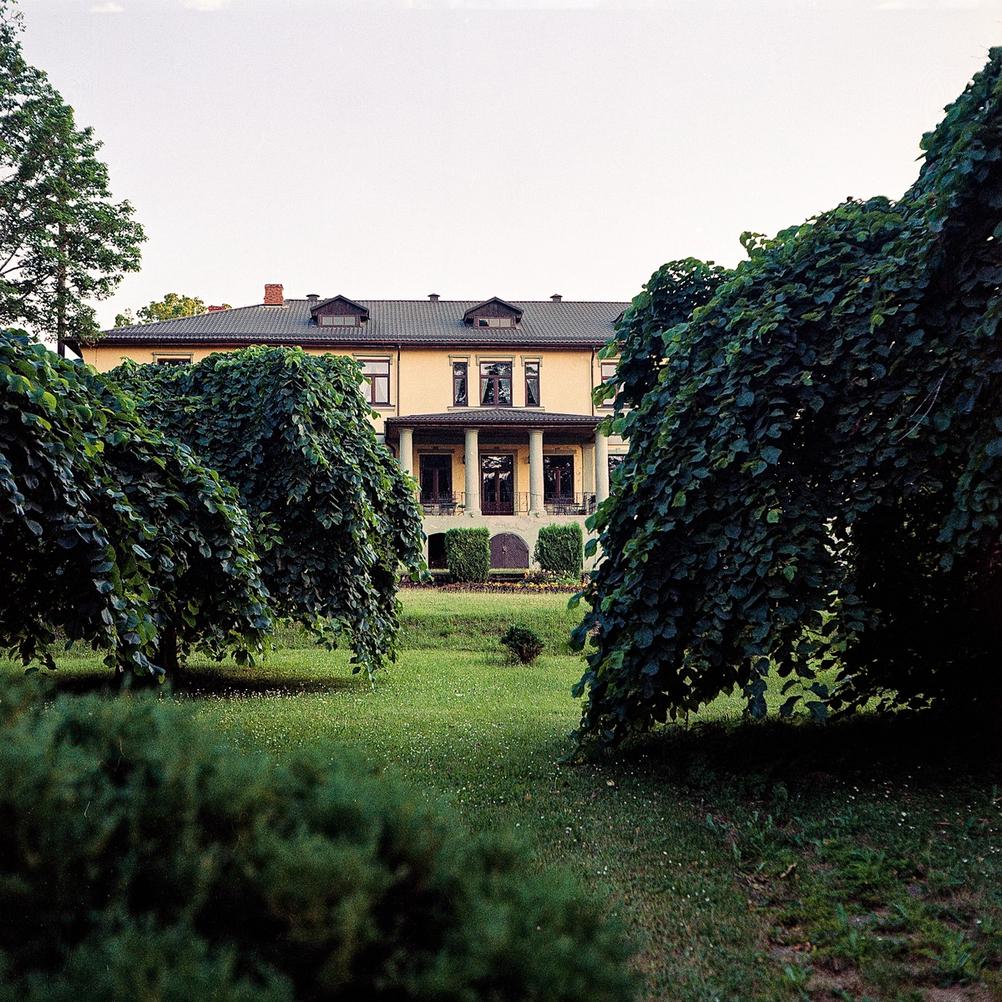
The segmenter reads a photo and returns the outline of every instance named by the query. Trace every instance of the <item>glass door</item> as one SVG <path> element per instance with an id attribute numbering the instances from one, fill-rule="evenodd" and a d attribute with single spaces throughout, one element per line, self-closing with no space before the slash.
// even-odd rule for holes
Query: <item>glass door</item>
<path id="1" fill-rule="evenodd" d="M 510 454 L 481 454 L 481 509 L 484 515 L 514 515 L 514 457 Z"/>
<path id="2" fill-rule="evenodd" d="M 420 459 L 420 473 L 421 499 L 422 503 L 437 503 L 452 499 L 452 454 L 421 454 Z"/>

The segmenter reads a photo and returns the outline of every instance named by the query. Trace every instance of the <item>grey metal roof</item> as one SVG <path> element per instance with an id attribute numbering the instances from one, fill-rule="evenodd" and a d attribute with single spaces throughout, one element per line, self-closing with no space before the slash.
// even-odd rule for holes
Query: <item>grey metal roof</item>
<path id="1" fill-rule="evenodd" d="M 516 327 L 471 327 L 463 322 L 463 314 L 482 300 L 357 300 L 371 313 L 368 323 L 355 327 L 319 327 L 312 322 L 307 299 L 290 299 L 282 306 L 253 305 L 150 324 L 116 328 L 103 332 L 100 343 L 110 345 L 211 345 L 230 346 L 261 343 L 265 344 L 319 346 L 455 345 L 596 347 L 612 339 L 614 321 L 628 304 L 621 302 L 528 301 L 511 304 L 523 311 L 521 324 Z"/>
<path id="2" fill-rule="evenodd" d="M 394 416 L 385 418 L 386 428 L 397 427 L 425 426 L 490 427 L 499 425 L 525 427 L 562 426 L 595 427 L 600 419 L 593 415 L 551 412 L 527 408 L 507 408 L 472 407 L 437 413 Z"/>

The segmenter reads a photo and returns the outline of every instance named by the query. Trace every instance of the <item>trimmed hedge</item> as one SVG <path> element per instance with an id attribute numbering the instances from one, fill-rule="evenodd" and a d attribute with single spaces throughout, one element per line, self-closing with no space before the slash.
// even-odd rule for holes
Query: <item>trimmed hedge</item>
<path id="1" fill-rule="evenodd" d="M 540 529 L 534 551 L 534 559 L 542 569 L 560 575 L 580 578 L 583 565 L 583 535 L 581 527 L 578 523 L 544 525 Z"/>
<path id="2" fill-rule="evenodd" d="M 246 1002 L 290 1002 L 294 999 L 444 1000 L 615 1000 L 634 997 L 623 940 L 565 876 L 537 872 L 525 852 L 495 834 L 474 838 L 453 817 L 384 777 L 331 765 L 337 751 L 325 746 L 277 760 L 256 749 L 236 749 L 174 704 L 152 698 L 61 697 L 48 707 L 27 684 L 0 680 L 0 811 L 4 836 L 0 851 L 0 998 L 30 1002 L 95 1002 L 111 998 L 206 999 Z"/>
<path id="3" fill-rule="evenodd" d="M 481 582 L 487 580 L 490 569 L 490 534 L 488 528 L 457 528 L 448 530 L 445 534 L 446 563 L 450 574 L 455 581 L 466 582 Z"/>

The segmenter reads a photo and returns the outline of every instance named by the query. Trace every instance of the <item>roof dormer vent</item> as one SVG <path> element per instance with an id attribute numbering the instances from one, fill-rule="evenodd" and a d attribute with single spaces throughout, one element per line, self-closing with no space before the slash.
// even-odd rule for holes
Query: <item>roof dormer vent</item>
<path id="1" fill-rule="evenodd" d="M 438 293 L 431 293 L 427 295 L 430 302 L 435 303 L 439 302 L 440 297 Z"/>
<path id="2" fill-rule="evenodd" d="M 552 294 L 550 297 L 551 301 L 556 302 L 562 302 L 562 294 Z"/>
<path id="3" fill-rule="evenodd" d="M 315 293 L 308 293 L 306 297 L 307 298 L 308 306 L 311 310 L 315 305 L 316 306 L 319 300 L 319 295 Z"/>

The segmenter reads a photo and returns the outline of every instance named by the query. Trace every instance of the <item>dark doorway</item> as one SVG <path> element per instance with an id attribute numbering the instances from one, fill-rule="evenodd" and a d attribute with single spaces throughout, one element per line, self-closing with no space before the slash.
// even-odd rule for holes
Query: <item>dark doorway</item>
<path id="1" fill-rule="evenodd" d="M 514 457 L 510 454 L 481 454 L 481 510 L 484 515 L 514 515 Z"/>
<path id="2" fill-rule="evenodd" d="M 527 569 L 529 565 L 529 553 L 527 544 L 517 535 L 510 533 L 501 533 L 491 537 L 490 544 L 491 568 L 496 569 Z"/>
<path id="3" fill-rule="evenodd" d="M 573 502 L 574 496 L 574 466 L 573 455 L 549 455 L 544 457 L 544 502 L 550 504 L 568 504 Z"/>
<path id="4" fill-rule="evenodd" d="M 430 569 L 445 569 L 447 566 L 445 544 L 445 533 L 434 533 L 428 536 L 428 565 Z"/>
<path id="5" fill-rule="evenodd" d="M 420 470 L 421 502 L 426 505 L 436 505 L 452 502 L 452 454 L 421 454 L 419 458 Z"/>

